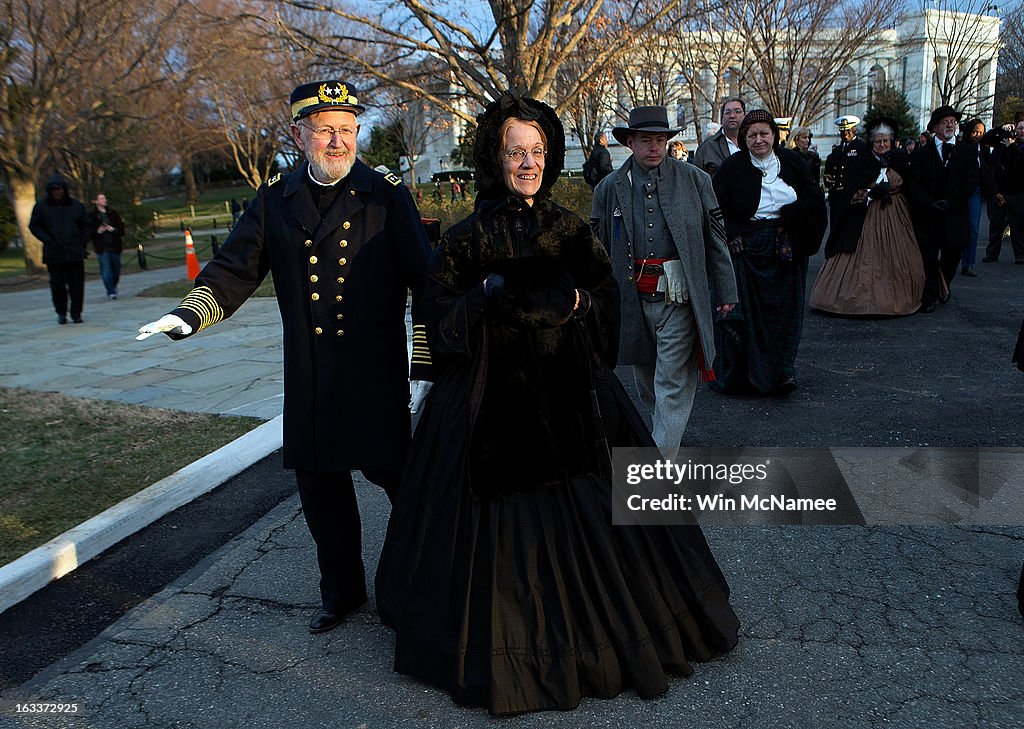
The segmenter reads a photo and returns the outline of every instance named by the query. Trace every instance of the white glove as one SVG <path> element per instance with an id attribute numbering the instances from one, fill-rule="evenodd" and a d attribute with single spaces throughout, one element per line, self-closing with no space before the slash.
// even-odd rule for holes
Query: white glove
<path id="1" fill-rule="evenodd" d="M 666 281 L 666 301 L 676 304 L 683 304 L 688 302 L 689 298 L 683 270 L 682 262 L 676 259 L 666 261 L 662 264 Z"/>
<path id="2" fill-rule="evenodd" d="M 139 328 L 139 335 L 135 338 L 139 341 L 144 340 L 155 334 L 163 332 L 169 332 L 184 335 L 188 335 L 192 333 L 192 328 L 179 317 L 172 314 L 166 314 L 157 321 L 150 323 Z"/>
<path id="3" fill-rule="evenodd" d="M 433 384 L 433 382 L 421 380 L 413 380 L 411 383 L 411 391 L 410 412 L 414 414 L 419 411 L 423 403 Z"/>

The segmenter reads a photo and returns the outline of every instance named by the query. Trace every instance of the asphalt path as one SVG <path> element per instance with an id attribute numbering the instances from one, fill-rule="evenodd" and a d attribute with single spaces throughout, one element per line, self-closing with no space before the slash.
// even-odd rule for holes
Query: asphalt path
<path id="1" fill-rule="evenodd" d="M 162 518 L 13 607 L 0 614 L 0 691 L 19 685 L 46 666 L 78 649 L 131 609 L 182 576 L 266 514 L 295 491 L 293 475 L 282 468 L 280 450 L 263 459 L 214 490 Z"/>
<path id="2" fill-rule="evenodd" d="M 990 593 L 1007 605 L 1024 551 L 1021 527 L 989 529 L 768 527 L 755 532 L 717 528 L 708 534 L 726 574 L 736 578 L 737 608 L 744 620 L 743 651 L 703 669 L 714 691 L 681 698 L 712 725 L 742 726 L 748 718 L 727 696 L 753 691 L 775 701 L 806 699 L 796 684 L 823 678 L 801 673 L 800 644 L 823 652 L 832 699 L 855 715 L 859 705 L 885 705 L 887 685 L 869 686 L 870 669 L 892 670 L 882 652 L 894 650 L 889 644 L 849 635 L 842 598 L 862 601 L 868 613 L 877 604 L 891 630 L 932 650 L 922 664 L 923 673 L 941 668 L 940 644 L 985 645 L 986 620 L 999 620 L 999 631 L 1013 633 L 1013 614 L 975 616 L 977 602 Z M 700 390 L 683 445 L 727 447 L 1021 447 L 1024 443 L 1024 374 L 1011 365 L 1010 356 L 1024 313 L 1024 267 L 1005 262 L 978 265 L 978 278 L 954 280 L 952 299 L 933 313 L 886 319 L 850 319 L 807 312 L 798 365 L 799 389 L 788 397 L 737 397 Z M 216 559 L 222 545 L 294 493 L 293 481 L 274 454 L 199 501 L 176 512 L 0 616 L 2 686 L 15 686 L 85 643 L 144 598 L 203 570 L 204 560 Z M 978 684 L 998 698 L 958 697 L 952 715 L 976 719 L 994 711 L 992 726 L 1020 726 L 1020 711 L 997 697 L 1020 696 L 1000 668 L 995 683 L 979 669 Z M 964 624 L 931 624 L 930 584 L 915 560 L 924 555 L 942 555 L 941 569 L 958 588 L 941 598 L 963 606 Z M 588 725 L 605 725 L 616 716 L 637 718 L 648 711 L 632 701 L 590 703 L 577 716 Z M 862 723 L 876 725 L 905 715 L 922 721 L 934 708 L 913 705 L 895 696 L 882 714 Z M 823 567 L 848 576 L 835 593 L 806 591 Z M 741 670 L 761 675 L 780 673 L 778 683 L 745 687 L 729 683 Z M 438 712 L 423 725 L 450 726 L 451 717 L 439 692 L 423 688 Z M 372 659 L 364 681 L 391 682 L 387 658 Z M 928 701 L 946 689 L 941 674 L 920 679 Z M 364 523 L 386 520 L 386 503 L 376 494 Z M 828 725 L 828 712 L 800 717 L 799 725 Z M 946 724 L 950 707 L 937 700 L 935 726 Z M 863 695 L 843 696 L 844 681 L 857 681 Z M 411 695 L 386 698 L 397 708 L 419 701 Z M 289 624 L 313 606 L 302 603 L 288 613 Z M 920 659 L 909 652 L 892 659 L 905 667 Z M 367 536 L 366 552 L 379 550 L 379 535 Z M 666 718 L 664 705 L 653 726 L 676 726 Z M 620 378 L 632 391 L 630 371 L 620 367 Z M 812 262 L 808 288 L 821 262 L 820 253 Z M 286 529 L 303 530 L 292 512 Z M 361 619 L 376 632 L 372 611 Z M 1007 556 L 1014 543 L 1020 543 L 1019 558 Z M 760 544 L 757 552 L 747 552 L 746 543 Z"/>

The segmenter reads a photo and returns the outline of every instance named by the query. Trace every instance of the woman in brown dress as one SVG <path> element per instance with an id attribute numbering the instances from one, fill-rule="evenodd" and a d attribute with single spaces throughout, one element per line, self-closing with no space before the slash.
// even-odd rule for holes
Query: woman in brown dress
<path id="1" fill-rule="evenodd" d="M 825 249 L 826 260 L 814 284 L 809 303 L 812 308 L 835 314 L 889 316 L 912 314 L 919 309 L 925 279 L 924 270 L 903 187 L 909 168 L 906 155 L 892 147 L 896 125 L 881 120 L 869 129 L 870 153 L 862 158 L 853 176 L 854 184 L 841 194 L 847 197 L 851 210 L 844 223 L 831 231 Z"/>

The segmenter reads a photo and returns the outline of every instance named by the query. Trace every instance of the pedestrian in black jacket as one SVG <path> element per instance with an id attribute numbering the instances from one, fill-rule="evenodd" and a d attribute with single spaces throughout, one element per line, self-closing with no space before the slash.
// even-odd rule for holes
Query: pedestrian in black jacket
<path id="1" fill-rule="evenodd" d="M 941 106 L 933 110 L 928 128 L 934 136 L 925 144 L 917 147 L 911 159 L 911 179 L 909 190 L 913 222 L 925 269 L 926 280 L 920 312 L 929 313 L 935 310 L 937 301 L 944 303 L 949 299 L 948 289 L 957 271 L 963 252 L 970 240 L 970 225 L 969 198 L 979 185 L 978 146 L 966 140 L 956 141 L 955 133 L 962 114 L 949 106 Z"/>
<path id="2" fill-rule="evenodd" d="M 602 131 L 595 135 L 592 152 L 585 165 L 584 174 L 585 181 L 593 188 L 613 171 L 610 153 L 607 148 L 607 136 Z"/>
<path id="3" fill-rule="evenodd" d="M 67 181 L 59 175 L 54 175 L 47 183 L 45 199 L 36 203 L 31 214 L 29 227 L 32 234 L 43 243 L 43 261 L 48 269 L 53 302 L 60 324 L 67 324 L 69 297 L 71 318 L 76 323 L 81 323 L 84 297 L 84 259 L 88 256 L 87 245 L 89 235 L 87 215 L 83 204 L 69 195 Z"/>
<path id="4" fill-rule="evenodd" d="M 993 147 L 990 159 L 997 187 L 996 206 L 989 208 L 990 222 L 990 235 L 984 262 L 997 262 L 1000 253 L 1004 229 L 1009 224 L 1011 235 L 1011 242 L 1015 263 L 1024 265 L 1024 119 L 1020 119 L 1013 125 L 1006 125 L 989 139 Z"/>
<path id="5" fill-rule="evenodd" d="M 101 278 L 103 282 L 109 299 L 116 299 L 118 295 L 118 286 L 121 268 L 121 258 L 125 228 L 124 222 L 116 210 L 108 205 L 107 196 L 99 192 L 94 199 L 94 207 L 89 217 L 92 242 L 100 267 Z"/>

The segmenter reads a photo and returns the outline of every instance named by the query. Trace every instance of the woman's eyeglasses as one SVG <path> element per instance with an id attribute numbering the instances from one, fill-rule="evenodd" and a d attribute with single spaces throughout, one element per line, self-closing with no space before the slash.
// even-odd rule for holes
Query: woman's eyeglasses
<path id="1" fill-rule="evenodd" d="M 528 152 L 523 149 L 514 149 L 503 153 L 505 157 L 513 161 L 517 164 L 521 164 L 525 159 L 528 154 L 532 157 L 534 161 L 539 162 L 546 158 L 547 150 L 542 147 L 536 147 Z"/>

